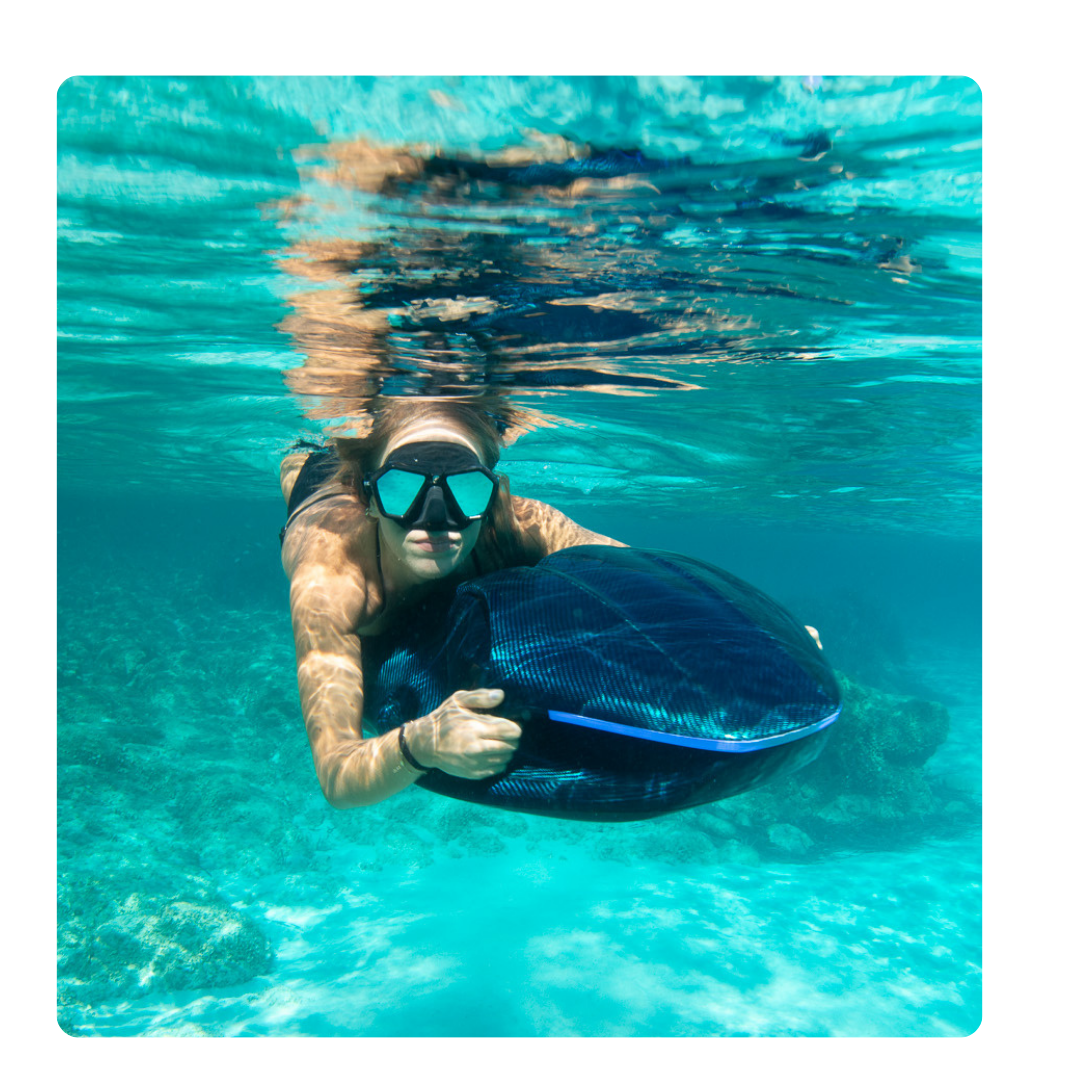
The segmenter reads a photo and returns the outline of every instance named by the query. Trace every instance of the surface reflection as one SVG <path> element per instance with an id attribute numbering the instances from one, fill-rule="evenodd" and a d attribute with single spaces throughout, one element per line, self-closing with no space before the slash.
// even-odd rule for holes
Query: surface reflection
<path id="1" fill-rule="evenodd" d="M 277 264 L 306 287 L 289 298 L 293 312 L 280 324 L 304 360 L 286 374 L 289 387 L 307 400 L 307 414 L 343 433 L 362 433 L 376 396 L 495 397 L 515 403 L 508 441 L 525 429 L 560 422 L 558 398 L 584 393 L 643 397 L 699 389 L 699 366 L 818 358 L 829 332 L 807 315 L 807 306 L 842 308 L 854 302 L 774 242 L 751 233 L 749 226 L 815 217 L 782 197 L 796 198 L 837 178 L 827 135 L 815 131 L 802 138 L 781 138 L 781 158 L 748 169 L 651 158 L 638 150 L 598 149 L 549 136 L 484 157 L 451 156 L 427 147 L 380 147 L 361 140 L 298 148 L 305 193 L 269 208 L 291 238 Z M 893 275 L 915 270 L 899 239 L 853 236 L 830 252 L 820 245 L 816 257 L 886 266 Z"/>

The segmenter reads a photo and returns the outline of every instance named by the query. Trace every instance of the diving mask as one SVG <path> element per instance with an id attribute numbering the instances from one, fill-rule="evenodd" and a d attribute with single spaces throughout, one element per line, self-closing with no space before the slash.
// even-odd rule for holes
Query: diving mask
<path id="1" fill-rule="evenodd" d="M 408 528 L 423 528 L 433 531 L 459 530 L 482 518 L 491 507 L 498 489 L 497 478 L 468 447 L 456 442 L 429 441 L 405 444 L 395 449 L 380 468 L 365 479 L 364 488 L 369 499 L 373 499 L 382 515 Z"/>

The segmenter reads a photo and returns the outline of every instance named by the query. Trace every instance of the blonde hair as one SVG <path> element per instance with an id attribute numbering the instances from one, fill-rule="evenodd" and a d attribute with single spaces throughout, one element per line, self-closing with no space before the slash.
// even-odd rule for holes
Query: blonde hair
<path id="1" fill-rule="evenodd" d="M 498 463 L 502 447 L 501 434 L 507 425 L 507 419 L 472 402 L 437 399 L 399 398 L 386 398 L 372 403 L 374 416 L 369 432 L 361 438 L 338 438 L 333 440 L 341 462 L 334 481 L 354 486 L 360 494 L 364 477 L 378 467 L 388 447 L 399 433 L 407 428 L 420 426 L 422 422 L 440 422 L 461 432 L 475 445 L 485 466 L 492 469 Z"/>

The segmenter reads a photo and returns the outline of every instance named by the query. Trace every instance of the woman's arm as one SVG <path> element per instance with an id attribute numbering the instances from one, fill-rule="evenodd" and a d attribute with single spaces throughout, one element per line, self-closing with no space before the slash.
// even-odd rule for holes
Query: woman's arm
<path id="1" fill-rule="evenodd" d="M 615 546 L 627 546 L 622 542 L 584 528 L 550 505 L 535 500 L 512 496 L 512 505 L 520 527 L 539 558 L 568 547 L 591 544 Z"/>
<path id="2" fill-rule="evenodd" d="M 396 731 L 367 740 L 362 736 L 363 682 L 361 663 L 361 640 L 354 630 L 365 599 L 365 588 L 357 572 L 348 567 L 336 572 L 330 567 L 316 563 L 297 566 L 292 579 L 290 597 L 297 662 L 297 674 L 301 705 L 316 772 L 325 797 L 334 807 L 343 808 L 377 803 L 410 785 L 422 773 L 407 763 L 400 750 Z"/>
<path id="3" fill-rule="evenodd" d="M 301 704 L 318 780 L 327 800 L 337 809 L 377 803 L 412 784 L 422 773 L 403 756 L 397 730 L 372 738 L 362 737 L 363 700 L 362 637 L 355 631 L 367 615 L 368 591 L 361 570 L 323 537 L 289 534 L 282 557 L 291 578 L 290 596 Z M 433 712 L 404 724 L 408 749 L 422 768 L 437 768 L 456 776 L 476 779 L 495 775 L 504 769 L 517 746 L 521 731 L 517 723 L 475 710 L 495 708 L 504 698 L 501 690 L 479 689 L 454 693 Z"/>

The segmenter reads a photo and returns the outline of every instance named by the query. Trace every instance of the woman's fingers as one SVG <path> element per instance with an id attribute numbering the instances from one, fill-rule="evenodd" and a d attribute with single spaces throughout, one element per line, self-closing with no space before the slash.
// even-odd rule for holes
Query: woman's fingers
<path id="1" fill-rule="evenodd" d="M 502 742 L 516 748 L 522 732 L 521 727 L 515 722 L 499 717 L 485 716 L 481 718 L 485 723 L 486 729 L 484 737 Z"/>
<path id="2" fill-rule="evenodd" d="M 522 729 L 512 720 L 476 710 L 486 710 L 500 705 L 506 695 L 501 690 L 482 687 L 474 690 L 457 690 L 430 714 L 431 753 L 419 760 L 433 760 L 437 768 L 457 777 L 476 779 L 491 777 L 507 768 L 522 736 Z"/>
<path id="3" fill-rule="evenodd" d="M 470 691 L 458 691 L 453 694 L 450 701 L 456 708 L 455 712 L 456 718 L 471 721 L 481 728 L 483 737 L 504 741 L 516 746 L 521 734 L 521 729 L 518 724 L 507 719 L 489 714 L 472 712 L 478 708 L 488 708 L 496 706 L 502 702 L 505 696 L 502 690 L 479 689 Z"/>
<path id="4" fill-rule="evenodd" d="M 521 730 L 517 724 L 500 718 L 495 722 L 491 723 L 481 739 L 477 765 L 483 767 L 478 776 L 487 777 L 502 772 L 509 763 L 518 746 Z"/>
<path id="5" fill-rule="evenodd" d="M 433 757 L 440 769 L 452 775 L 476 779 L 490 777 L 504 771 L 518 746 L 523 729 L 514 721 L 486 712 L 474 711 L 495 708 L 506 698 L 500 689 L 479 688 L 454 692 L 431 716 L 434 726 Z"/>
<path id="6" fill-rule="evenodd" d="M 469 691 L 457 691 L 451 697 L 452 701 L 468 709 L 487 708 L 495 707 L 504 700 L 504 692 L 499 689 L 476 689 Z"/>

